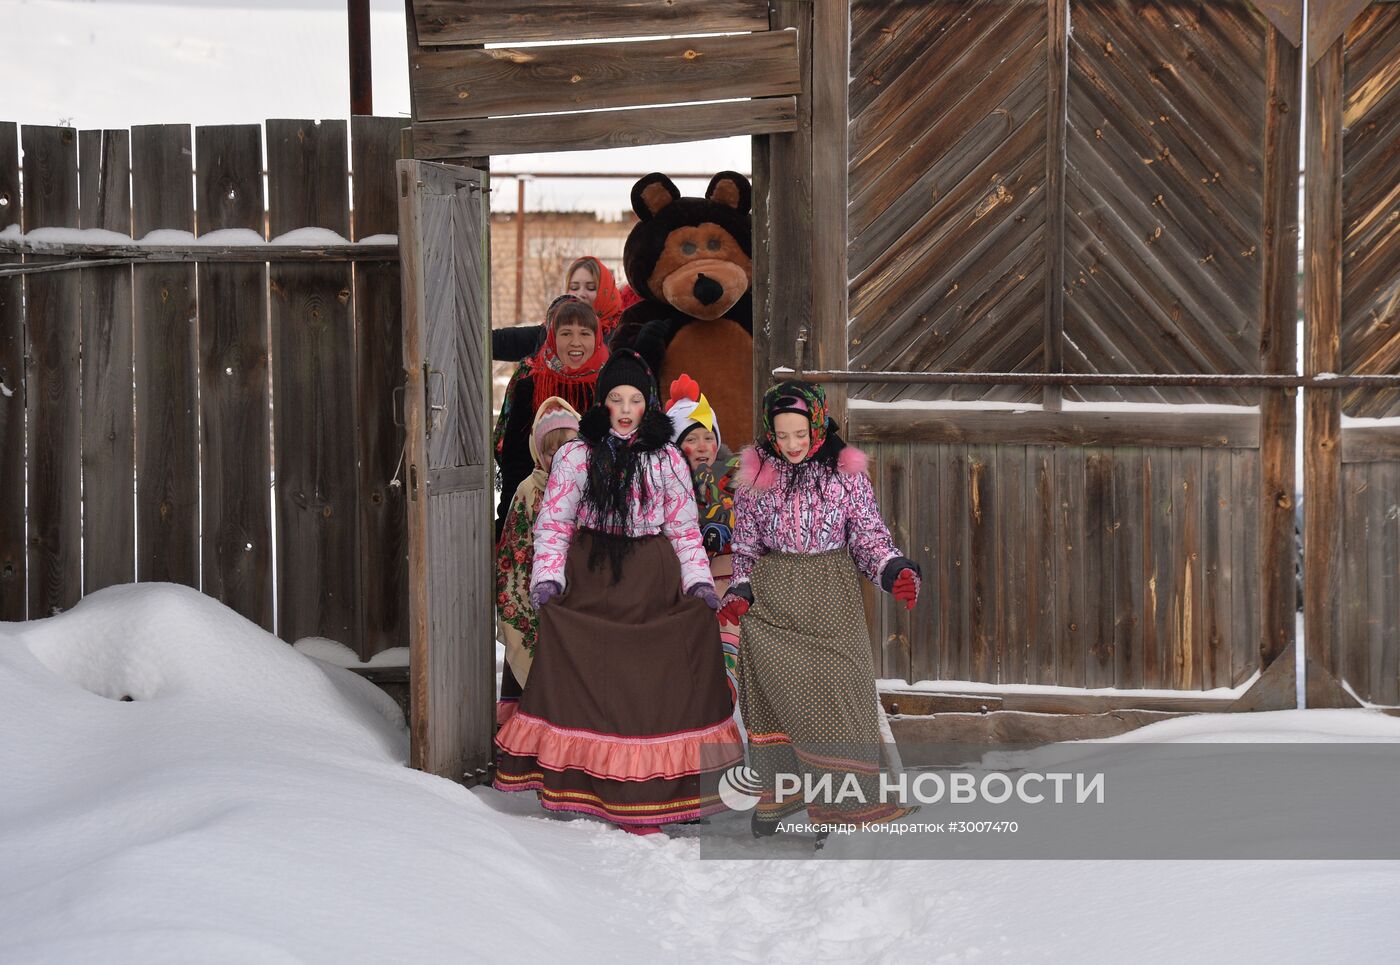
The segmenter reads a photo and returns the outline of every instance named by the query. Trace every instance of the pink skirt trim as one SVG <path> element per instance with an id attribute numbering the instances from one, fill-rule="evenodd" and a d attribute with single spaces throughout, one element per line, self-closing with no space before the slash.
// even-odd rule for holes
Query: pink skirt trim
<path id="1" fill-rule="evenodd" d="M 645 781 L 661 778 L 672 779 L 708 771 L 716 771 L 743 759 L 742 740 L 732 717 L 706 727 L 651 737 L 627 737 L 580 729 L 562 728 L 524 712 L 516 712 L 497 733 L 496 742 L 501 751 L 519 757 L 533 757 L 540 767 L 554 771 L 570 769 L 580 770 L 594 777 L 613 780 Z M 716 749 L 705 752 L 706 746 Z"/>
<path id="2" fill-rule="evenodd" d="M 551 791 L 538 779 L 508 786 L 495 785 L 496 789 L 507 793 L 533 790 L 541 794 L 540 803 L 544 809 L 557 812 L 579 813 L 597 817 L 618 825 L 656 826 L 704 818 L 728 810 L 727 806 L 721 802 L 663 814 L 652 813 L 639 816 L 621 815 L 602 806 L 574 801 L 561 801 L 551 797 Z"/>

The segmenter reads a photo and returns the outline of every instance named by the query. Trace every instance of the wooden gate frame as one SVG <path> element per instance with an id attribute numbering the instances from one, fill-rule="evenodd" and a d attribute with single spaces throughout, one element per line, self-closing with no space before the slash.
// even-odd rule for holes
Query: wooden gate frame
<path id="1" fill-rule="evenodd" d="M 1305 323 L 1305 373 L 1310 376 L 1345 372 L 1343 353 L 1343 215 L 1345 46 L 1347 29 L 1372 5 L 1395 0 L 1310 0 L 1306 25 L 1308 36 L 1304 261 Z M 1340 423 L 1346 391 L 1340 388 L 1312 388 L 1306 393 L 1304 408 L 1304 481 L 1306 501 L 1304 517 L 1304 598 L 1306 701 L 1308 707 L 1355 707 L 1361 703 L 1346 685 L 1339 655 L 1345 645 L 1357 645 L 1344 640 L 1338 604 L 1342 590 L 1344 498 L 1342 480 L 1344 453 L 1350 442 Z M 1400 449 L 1394 434 L 1383 432 L 1373 442 L 1400 459 Z"/>

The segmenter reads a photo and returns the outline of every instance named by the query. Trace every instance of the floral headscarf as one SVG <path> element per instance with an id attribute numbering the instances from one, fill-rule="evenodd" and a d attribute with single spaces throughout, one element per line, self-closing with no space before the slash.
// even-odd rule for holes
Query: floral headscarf
<path id="1" fill-rule="evenodd" d="M 811 448 L 804 458 L 804 463 L 816 456 L 826 441 L 830 422 L 824 389 L 820 386 L 801 380 L 787 380 L 770 387 L 764 395 L 762 411 L 764 439 L 769 450 L 776 452 L 777 448 L 774 426 L 775 415 L 787 412 L 791 412 L 805 415 L 809 419 Z"/>

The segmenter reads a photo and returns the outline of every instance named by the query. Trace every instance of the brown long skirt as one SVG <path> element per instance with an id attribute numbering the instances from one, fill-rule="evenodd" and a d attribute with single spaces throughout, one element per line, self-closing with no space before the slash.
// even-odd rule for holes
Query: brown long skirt
<path id="1" fill-rule="evenodd" d="M 753 604 L 741 620 L 743 655 L 739 662 L 740 704 L 750 743 L 751 759 L 762 793 L 755 815 L 759 824 L 773 824 L 805 807 L 812 821 L 878 824 L 899 818 L 912 810 L 882 800 L 879 779 L 881 746 L 871 645 L 864 612 L 859 577 L 846 548 L 815 554 L 769 553 L 758 560 L 752 575 Z M 775 793 L 778 774 L 795 775 L 803 780 L 803 792 L 780 799 Z M 859 794 L 822 793 L 820 789 L 829 785 L 836 793 L 854 782 Z M 805 790 L 809 785 L 819 791 L 809 803 Z"/>
<path id="2" fill-rule="evenodd" d="M 592 571 L 586 563 L 596 535 L 584 530 L 574 536 L 565 565 L 566 591 L 542 609 L 534 663 L 517 711 L 496 735 L 499 752 L 495 786 L 502 791 L 537 790 L 546 809 L 588 813 L 619 824 L 652 825 L 692 819 L 724 809 L 716 791 L 720 772 L 743 758 L 740 737 L 731 716 L 733 707 L 726 682 L 718 622 L 705 602 L 683 595 L 679 562 L 667 538 L 658 535 L 634 539 L 623 564 L 621 580 L 614 584 L 609 564 Z"/>

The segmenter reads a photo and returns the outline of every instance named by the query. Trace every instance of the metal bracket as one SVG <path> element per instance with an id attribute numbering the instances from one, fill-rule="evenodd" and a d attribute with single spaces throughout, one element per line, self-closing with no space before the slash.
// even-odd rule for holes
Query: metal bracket
<path id="1" fill-rule="evenodd" d="M 804 370 L 805 354 L 809 336 L 809 332 L 808 327 L 804 325 L 799 328 L 795 343 L 795 376 L 800 379 Z"/>
<path id="2" fill-rule="evenodd" d="M 391 395 L 391 412 L 393 424 L 398 427 L 405 427 L 406 421 L 404 408 L 406 385 L 400 385 L 393 389 Z"/>
<path id="3" fill-rule="evenodd" d="M 443 372 L 432 369 L 429 362 L 425 360 L 424 365 L 425 416 L 425 433 L 430 437 L 437 422 L 436 413 L 445 411 L 447 407 L 445 385 L 445 377 Z"/>

